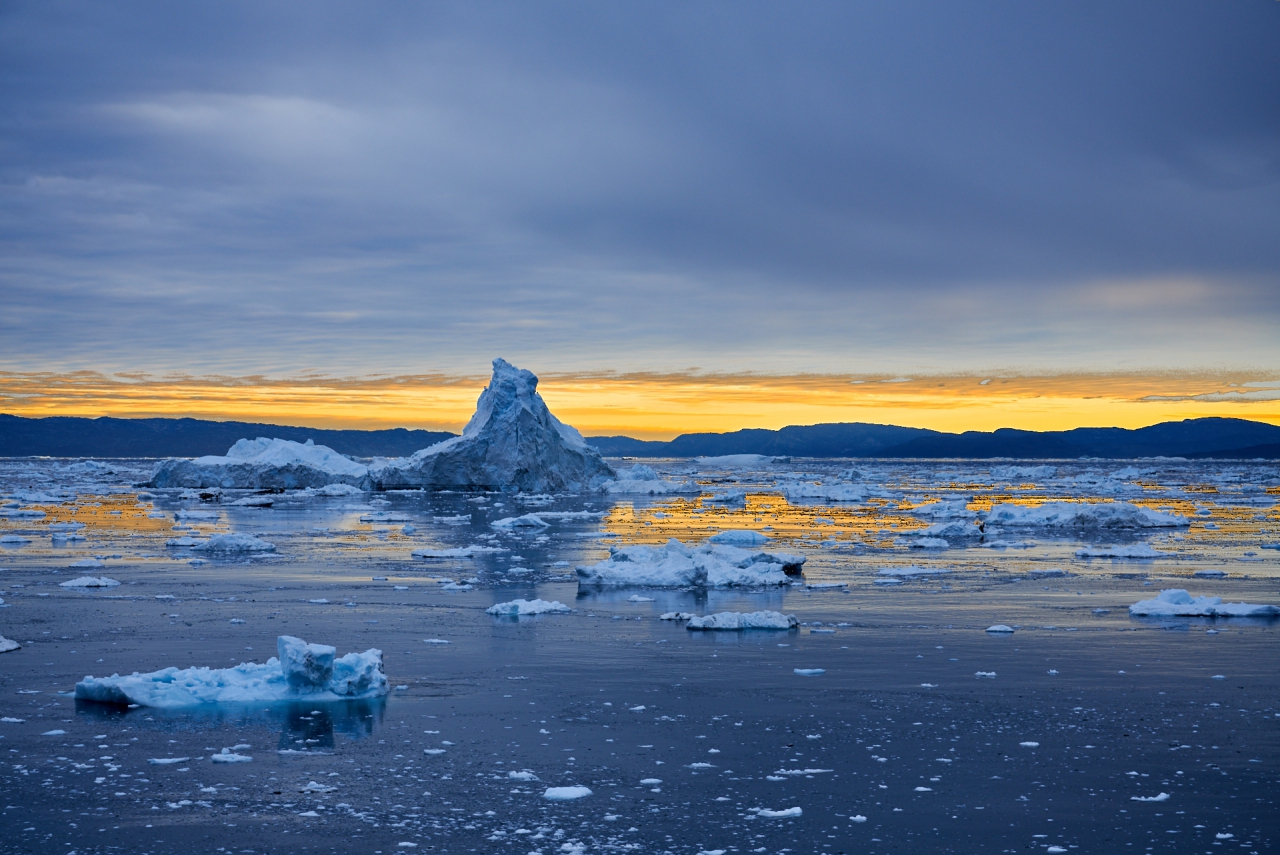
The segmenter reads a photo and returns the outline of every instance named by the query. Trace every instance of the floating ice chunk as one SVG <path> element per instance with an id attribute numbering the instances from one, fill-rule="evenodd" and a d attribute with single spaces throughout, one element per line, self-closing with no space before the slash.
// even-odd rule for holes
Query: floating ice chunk
<path id="1" fill-rule="evenodd" d="M 1224 578 L 1228 576 L 1228 572 L 1221 570 L 1201 570 L 1193 573 L 1193 577 L 1200 578 Z"/>
<path id="2" fill-rule="evenodd" d="M 228 748 L 223 748 L 221 752 L 210 757 L 210 760 L 215 763 L 225 764 L 249 762 L 252 761 L 252 757 L 236 753 Z"/>
<path id="3" fill-rule="evenodd" d="M 932 788 L 925 787 L 921 786 L 914 787 L 914 792 L 932 792 Z"/>
<path id="4" fill-rule="evenodd" d="M 913 540 L 910 545 L 912 548 L 935 549 L 945 549 L 950 547 L 950 543 L 946 539 L 937 537 L 921 537 Z"/>
<path id="5" fill-rule="evenodd" d="M 545 528 L 550 525 L 536 514 L 531 513 L 518 517 L 504 518 L 490 523 L 491 527 L 502 530 L 525 529 Z"/>
<path id="6" fill-rule="evenodd" d="M 812 768 L 805 768 L 807 769 L 782 770 L 778 770 L 773 774 L 783 776 L 804 776 L 834 772 L 832 769 Z"/>
<path id="7" fill-rule="evenodd" d="M 508 772 L 508 778 L 512 780 L 527 781 L 537 781 L 538 777 L 533 772 L 528 770 L 520 771 L 513 770 Z"/>
<path id="8" fill-rule="evenodd" d="M 1051 465 L 1039 465 L 1037 466 L 997 466 L 991 468 L 990 473 L 993 478 L 1004 480 L 1019 479 L 1043 479 L 1055 477 L 1058 468 Z"/>
<path id="9" fill-rule="evenodd" d="M 656 786 L 662 783 L 662 779 L 652 778 L 648 778 L 642 779 L 639 783 L 646 786 Z"/>
<path id="10" fill-rule="evenodd" d="M 636 594 L 629 597 L 627 601 L 635 603 L 654 602 L 654 598 L 650 597 L 644 597 Z"/>
<path id="11" fill-rule="evenodd" d="M 558 613 L 569 612 L 570 608 L 564 604 L 557 601 L 547 601 L 540 599 L 528 600 L 518 599 L 492 606 L 485 611 L 489 614 L 499 616 L 512 616 L 533 615 L 547 613 Z"/>
<path id="12" fill-rule="evenodd" d="M 190 757 L 180 757 L 176 758 L 154 758 L 148 759 L 147 763 L 154 765 L 172 765 L 189 761 Z"/>
<path id="13" fill-rule="evenodd" d="M 194 551 L 201 551 L 209 553 L 234 554 L 274 552 L 276 548 L 274 544 L 245 533 L 226 533 L 213 535 L 206 541 L 193 547 Z"/>
<path id="14" fill-rule="evenodd" d="M 808 669 L 796 668 L 792 670 L 794 674 L 807 677 L 821 675 L 825 673 L 825 669 Z"/>
<path id="15" fill-rule="evenodd" d="M 975 673 L 975 677 L 980 678 L 996 678 L 996 672 L 989 672 L 979 671 Z"/>
<path id="16" fill-rule="evenodd" d="M 59 587 L 72 588 L 102 588 L 119 586 L 121 582 L 105 577 L 97 577 L 85 576 L 59 583 Z"/>
<path id="17" fill-rule="evenodd" d="M 802 808 L 798 807 L 781 810 L 757 809 L 755 812 L 757 816 L 767 818 L 785 818 L 798 817 L 803 814 Z"/>
<path id="18" fill-rule="evenodd" d="M 268 496 L 249 496 L 241 498 L 230 503 L 231 506 L 265 508 L 272 507 L 275 500 Z"/>
<path id="19" fill-rule="evenodd" d="M 755 454 L 731 454 L 733 455 L 709 456 L 697 457 L 693 458 L 693 463 L 702 467 L 731 468 L 754 467 L 789 460 L 787 458 Z"/>
<path id="20" fill-rule="evenodd" d="M 473 558 L 478 555 L 495 553 L 508 552 L 506 548 L 474 544 L 463 547 L 445 548 L 441 549 L 431 548 L 414 549 L 412 553 L 413 558 L 434 559 L 459 558 Z"/>
<path id="21" fill-rule="evenodd" d="M 175 513 L 175 521 L 212 522 L 218 520 L 220 515 L 215 511 L 189 510 L 178 510 Z"/>
<path id="22" fill-rule="evenodd" d="M 1040 744 L 1039 742 L 1031 741 L 1026 741 L 1018 743 L 1022 747 L 1037 748 Z"/>
<path id="23" fill-rule="evenodd" d="M 963 499 L 938 501 L 922 505 L 910 511 L 914 515 L 936 520 L 955 520 L 968 521 L 971 526 L 976 519 L 976 513 L 968 509 L 968 501 Z"/>
<path id="24" fill-rule="evenodd" d="M 869 487 L 859 484 L 820 485 L 811 483 L 795 482 L 779 484 L 779 489 L 789 502 L 798 503 L 807 500 L 815 500 L 829 502 L 864 502 L 872 492 Z"/>
<path id="25" fill-rule="evenodd" d="M 901 566 L 884 568 L 878 571 L 880 576 L 907 577 L 921 575 L 932 575 L 943 574 L 951 572 L 951 568 L 941 567 L 926 567 L 914 566 Z"/>
<path id="26" fill-rule="evenodd" d="M 746 502 L 746 494 L 745 490 L 725 490 L 713 494 L 702 499 L 703 505 L 718 505 L 738 507 L 744 507 Z"/>
<path id="27" fill-rule="evenodd" d="M 725 530 L 710 537 L 709 541 L 716 544 L 724 544 L 747 547 L 764 545 L 770 541 L 769 537 L 757 531 L 747 530 Z"/>
<path id="28" fill-rule="evenodd" d="M 335 483 L 358 488 L 368 488 L 370 484 L 368 467 L 352 460 L 325 446 L 315 445 L 310 439 L 306 443 L 261 437 L 256 439 L 241 439 L 230 448 L 225 456 L 206 456 L 193 459 L 171 458 L 158 462 L 151 477 L 150 486 L 199 488 L 208 487 L 247 489 L 281 489 L 324 488 Z"/>
<path id="29" fill-rule="evenodd" d="M 447 645 L 452 643 L 448 640 L 440 639 L 423 639 L 424 643 L 434 645 Z"/>
<path id="30" fill-rule="evenodd" d="M 437 756 L 446 753 L 446 749 L 424 749 L 423 754 L 430 756 Z"/>
<path id="31" fill-rule="evenodd" d="M 352 484 L 344 483 L 331 483 L 314 489 L 314 494 L 318 496 L 329 497 L 342 497 L 359 495 L 364 492 L 361 488 Z"/>
<path id="32" fill-rule="evenodd" d="M 613 494 L 635 494 L 666 495 L 678 493 L 697 493 L 701 491 L 701 487 L 695 483 L 685 480 L 667 480 L 660 477 L 649 465 L 637 464 L 629 469 L 619 471 L 616 480 L 609 481 L 601 486 L 604 491 Z"/>
<path id="33" fill-rule="evenodd" d="M 659 618 L 659 620 L 671 621 L 688 621 L 698 616 L 694 613 L 674 612 L 663 613 Z"/>
<path id="34" fill-rule="evenodd" d="M 0 635 L 0 653 L 12 652 L 20 649 L 21 645 L 17 642 Z"/>
<path id="35" fill-rule="evenodd" d="M 371 468 L 371 479 L 384 490 L 397 487 L 515 489 L 530 493 L 579 492 L 598 489 L 607 481 L 616 479 L 616 473 L 575 429 L 558 421 L 537 392 L 538 378 L 529 371 L 518 369 L 501 359 L 495 359 L 491 381 L 479 397 L 476 410 L 461 435 L 423 449 L 410 457 L 380 462 Z"/>
<path id="36" fill-rule="evenodd" d="M 1129 528 L 1184 527 L 1190 524 L 1186 517 L 1154 511 L 1125 502 L 1048 502 L 1034 507 L 1012 504 L 995 504 L 984 518 L 987 525 L 995 524 L 1011 526 L 1037 526 L 1051 528 L 1073 527 L 1078 528 Z"/>
<path id="37" fill-rule="evenodd" d="M 985 631 L 989 633 L 1011 634 L 1015 631 L 1012 627 L 1001 624 L 996 624 L 988 627 Z"/>
<path id="38" fill-rule="evenodd" d="M 867 821 L 867 817 L 859 814 L 849 817 L 852 822 L 857 823 L 863 823 Z"/>
<path id="39" fill-rule="evenodd" d="M 1149 797 L 1133 796 L 1130 800 L 1144 802 L 1161 802 L 1166 801 L 1170 798 L 1170 794 L 1162 792 L 1155 796 Z"/>
<path id="40" fill-rule="evenodd" d="M 71 563 L 67 567 L 74 568 L 98 568 L 104 566 L 104 564 L 101 560 L 94 558 L 84 558 Z"/>
<path id="41" fill-rule="evenodd" d="M 56 729 L 44 732 L 40 735 L 47 736 L 58 736 L 65 735 L 67 731 L 60 729 Z"/>
<path id="42" fill-rule="evenodd" d="M 264 664 L 246 663 L 227 669 L 191 668 L 183 670 L 172 667 L 153 672 L 100 678 L 88 677 L 76 684 L 75 697 L 81 700 L 165 708 L 179 708 L 218 703 L 267 703 L 298 699 L 319 702 L 387 695 L 388 683 L 383 671 L 381 650 L 373 649 L 360 653 L 349 653 L 328 665 L 329 679 L 320 685 L 312 680 L 327 668 L 313 656 L 309 661 L 305 651 L 310 646 L 298 639 L 282 636 L 277 643 L 289 658 L 289 672 L 274 656 Z"/>
<path id="43" fill-rule="evenodd" d="M 1075 554 L 1077 558 L 1085 558 L 1137 559 L 1141 560 L 1167 557 L 1171 554 L 1156 550 L 1147 543 L 1116 546 L 1087 547 L 1076 550 Z"/>
<path id="44" fill-rule="evenodd" d="M 976 524 L 975 520 L 966 519 L 935 523 L 925 528 L 911 531 L 904 534 L 925 538 L 955 538 L 980 537 L 983 533 Z"/>
<path id="45" fill-rule="evenodd" d="M 1157 597 L 1136 603 L 1128 608 L 1132 616 L 1159 617 L 1271 617 L 1280 615 L 1280 607 L 1272 605 L 1259 605 L 1244 603 L 1223 603 L 1222 598 L 1205 596 L 1193 597 L 1184 589 L 1167 589 L 1160 592 Z"/>
<path id="46" fill-rule="evenodd" d="M 565 787 L 551 787 L 546 789 L 543 795 L 545 799 L 557 801 L 574 800 L 593 795 L 592 790 L 584 786 L 567 786 Z"/>
<path id="47" fill-rule="evenodd" d="M 673 539 L 663 546 L 611 546 L 609 558 L 594 565 L 576 567 L 579 584 L 596 586 L 707 587 L 761 586 L 789 584 L 788 574 L 798 573 L 805 560 L 804 556 L 746 550 L 727 545 L 707 544 L 691 547 Z"/>
<path id="48" fill-rule="evenodd" d="M 333 675 L 336 648 L 326 645 L 310 644 L 296 637 L 288 636 L 279 636 L 277 642 L 277 649 L 281 668 L 289 685 L 294 688 L 305 691 L 310 691 L 323 686 L 329 682 Z"/>
<path id="49" fill-rule="evenodd" d="M 11 546 L 19 546 L 31 543 L 31 539 L 18 535 L 9 534 L 0 537 L 0 545 Z"/>
<path id="50" fill-rule="evenodd" d="M 775 611 L 765 611 L 752 612 L 722 612 L 701 617 L 694 617 L 689 620 L 686 628 L 690 630 L 719 631 L 732 631 L 752 629 L 785 630 L 797 627 L 798 621 L 794 615 L 785 615 Z"/>
<path id="51" fill-rule="evenodd" d="M 189 535 L 185 535 L 177 538 L 168 539 L 166 542 L 166 547 L 173 548 L 192 548 L 206 543 L 206 539 L 194 537 Z"/>

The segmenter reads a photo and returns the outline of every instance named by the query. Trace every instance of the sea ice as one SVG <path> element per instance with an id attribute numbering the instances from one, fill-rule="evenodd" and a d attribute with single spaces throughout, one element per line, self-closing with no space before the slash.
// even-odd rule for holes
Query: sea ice
<path id="1" fill-rule="evenodd" d="M 689 619 L 687 625 L 688 630 L 731 631 L 752 629 L 787 630 L 799 626 L 795 615 L 785 615 L 778 612 L 768 610 L 753 612 L 723 612 Z"/>
<path id="2" fill-rule="evenodd" d="M 788 574 L 798 573 L 805 560 L 804 556 L 745 550 L 733 546 L 707 543 L 692 548 L 672 538 L 663 546 L 610 546 L 610 557 L 596 564 L 575 568 L 580 584 L 601 586 L 698 587 L 727 587 L 789 584 Z"/>
<path id="3" fill-rule="evenodd" d="M 86 588 L 97 587 L 102 588 L 119 586 L 121 582 L 105 577 L 95 577 L 85 576 L 59 583 L 59 587 L 72 588 Z"/>
<path id="4" fill-rule="evenodd" d="M 0 653 L 12 652 L 21 648 L 21 646 L 18 642 L 8 639 L 1 635 L 0 636 Z"/>
<path id="5" fill-rule="evenodd" d="M 574 800 L 586 797 L 592 795 L 592 790 L 584 786 L 567 786 L 565 787 L 550 787 L 545 790 L 543 797 L 549 800 L 559 801 Z"/>
<path id="6" fill-rule="evenodd" d="M 473 544 L 465 547 L 460 547 L 440 549 L 428 548 L 417 549 L 412 551 L 412 556 L 416 558 L 433 559 L 458 558 L 473 558 L 477 555 L 481 554 L 507 552 L 506 548 Z"/>
<path id="7" fill-rule="evenodd" d="M 1170 553 L 1156 550 L 1147 543 L 1139 543 L 1120 546 L 1087 547 L 1076 550 L 1075 554 L 1077 558 L 1087 559 L 1092 558 L 1135 559 L 1142 560 L 1169 557 Z"/>
<path id="8" fill-rule="evenodd" d="M 306 443 L 261 437 L 256 439 L 241 439 L 230 448 L 225 456 L 206 456 L 193 459 L 171 458 L 160 461 L 152 474 L 150 486 L 161 487 L 260 489 L 283 489 L 324 488 L 337 483 L 365 489 L 370 486 L 368 467 L 352 460 L 325 446 L 317 446 L 310 439 Z"/>
<path id="9" fill-rule="evenodd" d="M 536 514 L 531 513 L 517 517 L 510 517 L 497 520 L 490 524 L 492 528 L 503 530 L 547 528 L 549 524 Z"/>
<path id="10" fill-rule="evenodd" d="M 696 457 L 692 460 L 697 465 L 705 467 L 732 468 L 755 467 L 788 459 L 778 457 L 756 454 L 733 454 L 729 455 Z"/>
<path id="11" fill-rule="evenodd" d="M 556 419 L 536 391 L 538 380 L 530 371 L 518 369 L 501 359 L 495 359 L 490 383 L 481 394 L 474 414 L 461 435 L 423 449 L 410 457 L 379 462 L 372 467 L 370 475 L 378 488 L 472 488 L 518 490 L 534 493 L 581 492 L 600 488 L 606 481 L 616 480 L 616 473 L 576 430 Z"/>
<path id="12" fill-rule="evenodd" d="M 547 601 L 540 599 L 528 600 L 518 599 L 492 606 L 485 611 L 489 614 L 499 616 L 511 616 L 534 615 L 546 613 L 556 613 L 569 612 L 570 608 L 564 604 L 557 601 Z"/>
<path id="13" fill-rule="evenodd" d="M 1161 802 L 1166 801 L 1170 798 L 1170 794 L 1162 792 L 1157 795 L 1150 797 L 1143 797 L 1137 796 L 1131 797 L 1131 800 L 1142 802 Z"/>
<path id="14" fill-rule="evenodd" d="M 1013 526 L 1036 526 L 1052 528 L 1072 527 L 1081 528 L 1127 528 L 1182 527 L 1189 525 L 1189 521 L 1183 516 L 1158 512 L 1126 502 L 1048 502 L 1034 507 L 1014 504 L 995 503 L 985 517 L 985 523 Z"/>
<path id="15" fill-rule="evenodd" d="M 233 752 L 230 748 L 223 748 L 220 753 L 212 755 L 210 759 L 213 763 L 225 764 L 249 762 L 252 761 L 252 757 Z"/>
<path id="16" fill-rule="evenodd" d="M 826 485 L 798 482 L 779 484 L 779 489 L 789 502 L 798 503 L 807 500 L 814 500 L 830 502 L 861 502 L 866 500 L 870 494 L 869 487 L 859 484 L 844 484 Z"/>
<path id="17" fill-rule="evenodd" d="M 201 551 L 211 553 L 253 553 L 274 552 L 276 548 L 274 544 L 245 533 L 224 533 L 213 535 L 207 540 L 192 547 L 194 551 Z"/>
<path id="18" fill-rule="evenodd" d="M 1139 602 L 1129 607 L 1130 615 L 1149 617 L 1270 617 L 1280 615 L 1280 607 L 1272 605 L 1259 605 L 1244 603 L 1223 603 L 1222 598 L 1206 596 L 1192 597 L 1185 589 L 1167 589 L 1161 591 L 1157 597 Z"/>
<path id="19" fill-rule="evenodd" d="M 1014 632 L 1014 628 L 1001 624 L 989 626 L 985 631 L 989 633 L 1010 634 Z"/>
<path id="20" fill-rule="evenodd" d="M 700 486 L 687 480 L 669 480 L 661 478 L 650 466 L 638 464 L 629 469 L 619 471 L 615 480 L 605 482 L 601 488 L 606 492 L 612 494 L 633 494 L 666 495 L 681 493 L 697 493 L 701 491 Z"/>
<path id="21" fill-rule="evenodd" d="M 383 668 L 381 650 L 375 649 L 331 659 L 332 647 L 309 645 L 297 638 L 280 636 L 277 643 L 281 659 L 271 658 L 264 664 L 246 663 L 227 669 L 195 667 L 182 670 L 172 667 L 153 672 L 100 678 L 89 676 L 76 684 L 75 697 L 81 700 L 165 708 L 179 708 L 219 703 L 263 703 L 300 699 L 317 702 L 376 697 L 387 694 L 388 684 Z"/>
<path id="22" fill-rule="evenodd" d="M 802 808 L 798 807 L 781 810 L 757 809 L 754 811 L 757 816 L 768 818 L 783 818 L 798 817 L 803 814 Z"/>
<path id="23" fill-rule="evenodd" d="M 800 676 L 819 676 L 825 673 L 825 669 L 810 669 L 794 668 L 793 673 Z"/>
<path id="24" fill-rule="evenodd" d="M 73 562 L 67 566 L 71 568 L 96 568 L 104 566 L 101 560 L 94 558 L 85 558 Z"/>
<path id="25" fill-rule="evenodd" d="M 710 537 L 709 541 L 713 543 L 740 546 L 760 546 L 766 544 L 770 541 L 769 537 L 757 531 L 747 530 L 725 530 Z"/>
<path id="26" fill-rule="evenodd" d="M 1039 465 L 1037 466 L 1000 466 L 992 467 L 990 471 L 992 477 L 1001 480 L 1024 479 L 1043 479 L 1055 477 L 1058 468 L 1051 465 Z"/>

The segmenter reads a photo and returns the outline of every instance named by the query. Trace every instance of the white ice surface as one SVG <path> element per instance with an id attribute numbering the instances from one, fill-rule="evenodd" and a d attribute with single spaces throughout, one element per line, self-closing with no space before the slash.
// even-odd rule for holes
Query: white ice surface
<path id="1" fill-rule="evenodd" d="M 898 577 L 903 576 L 934 575 L 952 572 L 950 568 L 942 567 L 926 567 L 914 566 L 908 566 L 886 567 L 878 571 L 878 575 Z"/>
<path id="2" fill-rule="evenodd" d="M 211 553 L 255 553 L 274 552 L 276 548 L 274 544 L 245 533 L 225 533 L 212 535 L 208 540 L 193 547 L 193 551 L 201 551 Z"/>
<path id="3" fill-rule="evenodd" d="M 673 539 L 663 546 L 611 546 L 609 558 L 595 564 L 576 568 L 580 584 L 612 587 L 623 586 L 670 587 L 722 587 L 778 585 L 789 584 L 787 571 L 797 572 L 806 559 L 802 556 L 743 549 L 734 546 L 706 543 L 693 548 Z"/>
<path id="4" fill-rule="evenodd" d="M 778 457 L 756 454 L 735 454 L 731 455 L 695 457 L 692 461 L 699 466 L 705 467 L 728 468 L 754 467 L 770 464 L 783 459 Z"/>
<path id="5" fill-rule="evenodd" d="M 1170 557 L 1170 553 L 1156 550 L 1147 543 L 1139 543 L 1117 546 L 1084 547 L 1076 550 L 1075 554 L 1077 558 L 1085 559 L 1090 558 L 1134 559 L 1142 560 Z"/>
<path id="6" fill-rule="evenodd" d="M 543 797 L 549 800 L 559 801 L 574 800 L 586 797 L 592 795 L 592 790 L 584 786 L 567 786 L 565 787 L 552 787 L 545 790 Z"/>
<path id="7" fill-rule="evenodd" d="M 725 544 L 743 547 L 758 546 L 764 545 L 770 542 L 770 538 L 761 532 L 750 530 L 726 530 L 709 537 L 710 542 L 718 544 Z"/>
<path id="8" fill-rule="evenodd" d="M 473 558 L 477 555 L 481 554 L 507 552 L 507 548 L 487 546 L 476 544 L 472 544 L 465 547 L 445 548 L 441 549 L 431 548 L 416 549 L 412 551 L 412 556 L 416 558 L 433 559 L 458 558 Z"/>
<path id="9" fill-rule="evenodd" d="M 797 627 L 798 623 L 795 615 L 785 615 L 775 611 L 765 611 L 751 612 L 723 612 L 689 619 L 686 628 L 690 630 L 721 631 L 733 631 L 753 629 L 786 630 Z"/>
<path id="10" fill-rule="evenodd" d="M 0 635 L 0 653 L 10 652 L 20 649 L 21 645 L 17 642 Z"/>
<path id="11" fill-rule="evenodd" d="M 1187 518 L 1177 515 L 1158 512 L 1126 502 L 1047 502 L 1036 507 L 999 503 L 994 505 L 985 517 L 985 523 L 1012 526 L 1036 526 L 1050 528 L 1127 528 L 1182 527 L 1189 525 Z"/>
<path id="12" fill-rule="evenodd" d="M 105 577 L 95 577 L 85 576 L 59 583 L 59 587 L 70 588 L 102 588 L 119 586 L 121 582 Z"/>
<path id="13" fill-rule="evenodd" d="M 193 459 L 173 458 L 160 461 L 152 474 L 151 485 L 157 487 L 272 489 L 324 488 L 332 484 L 342 484 L 358 488 L 369 488 L 368 466 L 356 462 L 325 446 L 315 445 L 310 439 L 306 443 L 261 437 L 240 440 L 223 456 L 206 456 Z"/>
<path id="14" fill-rule="evenodd" d="M 83 700 L 164 708 L 178 708 L 223 703 L 267 703 L 299 699 L 316 702 L 375 697 L 388 694 L 388 682 L 383 671 L 381 650 L 374 649 L 333 659 L 330 654 L 324 662 L 308 661 L 304 652 L 309 648 L 332 652 L 333 648 L 320 645 L 308 645 L 299 639 L 282 635 L 277 642 L 282 659 L 270 658 L 265 664 L 245 663 L 226 669 L 199 667 L 183 669 L 172 667 L 153 672 L 98 678 L 90 676 L 76 684 L 75 697 Z"/>
<path id="15" fill-rule="evenodd" d="M 1203 596 L 1193 597 L 1184 589 L 1167 589 L 1161 591 L 1156 597 L 1136 603 L 1129 608 L 1130 615 L 1152 617 L 1270 617 L 1280 615 L 1280 607 L 1272 605 L 1260 605 L 1244 603 L 1224 603 L 1220 597 Z"/>
<path id="16" fill-rule="evenodd" d="M 497 604 L 485 610 L 488 614 L 500 616 L 514 616 L 569 612 L 570 608 L 564 604 L 557 601 L 547 601 L 540 599 L 528 600 L 518 599 L 511 601 Z"/>
<path id="17" fill-rule="evenodd" d="M 687 479 L 673 480 L 663 479 L 652 467 L 639 463 L 629 469 L 619 471 L 615 480 L 605 482 L 601 488 L 606 492 L 612 494 L 634 494 L 667 495 L 683 493 L 699 493 L 702 487 Z"/>

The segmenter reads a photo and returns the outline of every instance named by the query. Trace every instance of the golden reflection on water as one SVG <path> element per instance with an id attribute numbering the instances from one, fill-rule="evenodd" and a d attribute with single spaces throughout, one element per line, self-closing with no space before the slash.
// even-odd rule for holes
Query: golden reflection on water
<path id="1" fill-rule="evenodd" d="M 138 500 L 137 493 L 119 493 L 107 495 L 80 495 L 75 500 L 56 504 L 36 504 L 24 506 L 45 513 L 43 518 L 19 518 L 8 520 L 9 528 L 38 529 L 56 524 L 79 523 L 86 529 L 125 533 L 156 534 L 169 531 L 174 524 L 171 515 L 160 518 L 152 518 L 148 515 L 155 510 L 153 503 Z"/>

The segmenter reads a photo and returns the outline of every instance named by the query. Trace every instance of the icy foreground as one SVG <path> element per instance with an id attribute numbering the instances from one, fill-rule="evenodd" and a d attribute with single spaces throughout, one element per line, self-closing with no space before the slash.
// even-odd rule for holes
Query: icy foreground
<path id="1" fill-rule="evenodd" d="M 461 435 L 425 449 L 408 458 L 385 461 L 372 467 L 370 475 L 379 489 L 418 488 L 438 489 L 449 488 L 516 489 L 534 493 L 567 491 L 578 492 L 597 489 L 617 475 L 596 450 L 588 445 L 577 430 L 560 422 L 550 412 L 536 390 L 538 378 L 529 371 L 518 369 L 501 359 L 494 360 L 491 383 L 482 391 L 475 413 Z"/>
<path id="2" fill-rule="evenodd" d="M 1280 616 L 1280 607 L 1272 605 L 1259 605 L 1244 603 L 1223 603 L 1222 598 L 1205 596 L 1193 597 L 1185 589 L 1168 589 L 1161 591 L 1157 597 L 1134 604 L 1129 609 L 1131 615 L 1151 617 L 1269 617 Z"/>
<path id="3" fill-rule="evenodd" d="M 244 663 L 229 669 L 192 668 L 180 669 L 172 667 L 153 672 L 101 678 L 88 677 L 76 684 L 75 697 L 82 700 L 163 708 L 178 708 L 221 703 L 256 703 L 303 699 L 318 702 L 379 697 L 388 693 L 388 682 L 383 670 L 381 650 L 372 649 L 335 658 L 335 647 L 309 643 L 291 636 L 279 636 L 277 643 L 279 658 L 271 658 L 264 664 Z"/>
<path id="4" fill-rule="evenodd" d="M 806 560 L 804 556 L 748 550 L 729 545 L 707 543 L 692 548 L 673 538 L 663 546 L 612 546 L 610 557 L 596 564 L 576 567 L 580 584 L 607 587 L 630 586 L 663 587 L 721 587 L 786 585 L 790 583 L 789 574 L 798 574 Z"/>
<path id="5" fill-rule="evenodd" d="M 305 444 L 282 439 L 241 439 L 223 456 L 206 456 L 193 459 L 173 458 L 160 461 L 153 472 L 150 485 L 159 488 L 177 487 L 190 488 L 283 489 L 320 488 L 335 484 L 345 484 L 362 490 L 370 487 L 368 468 L 325 446 L 317 446 L 309 439 Z"/>
<path id="6" fill-rule="evenodd" d="M 686 629 L 698 631 L 735 631 L 752 629 L 775 630 L 788 630 L 798 626 L 797 618 L 793 615 L 787 615 L 774 611 L 743 612 L 723 612 L 689 619 Z"/>

